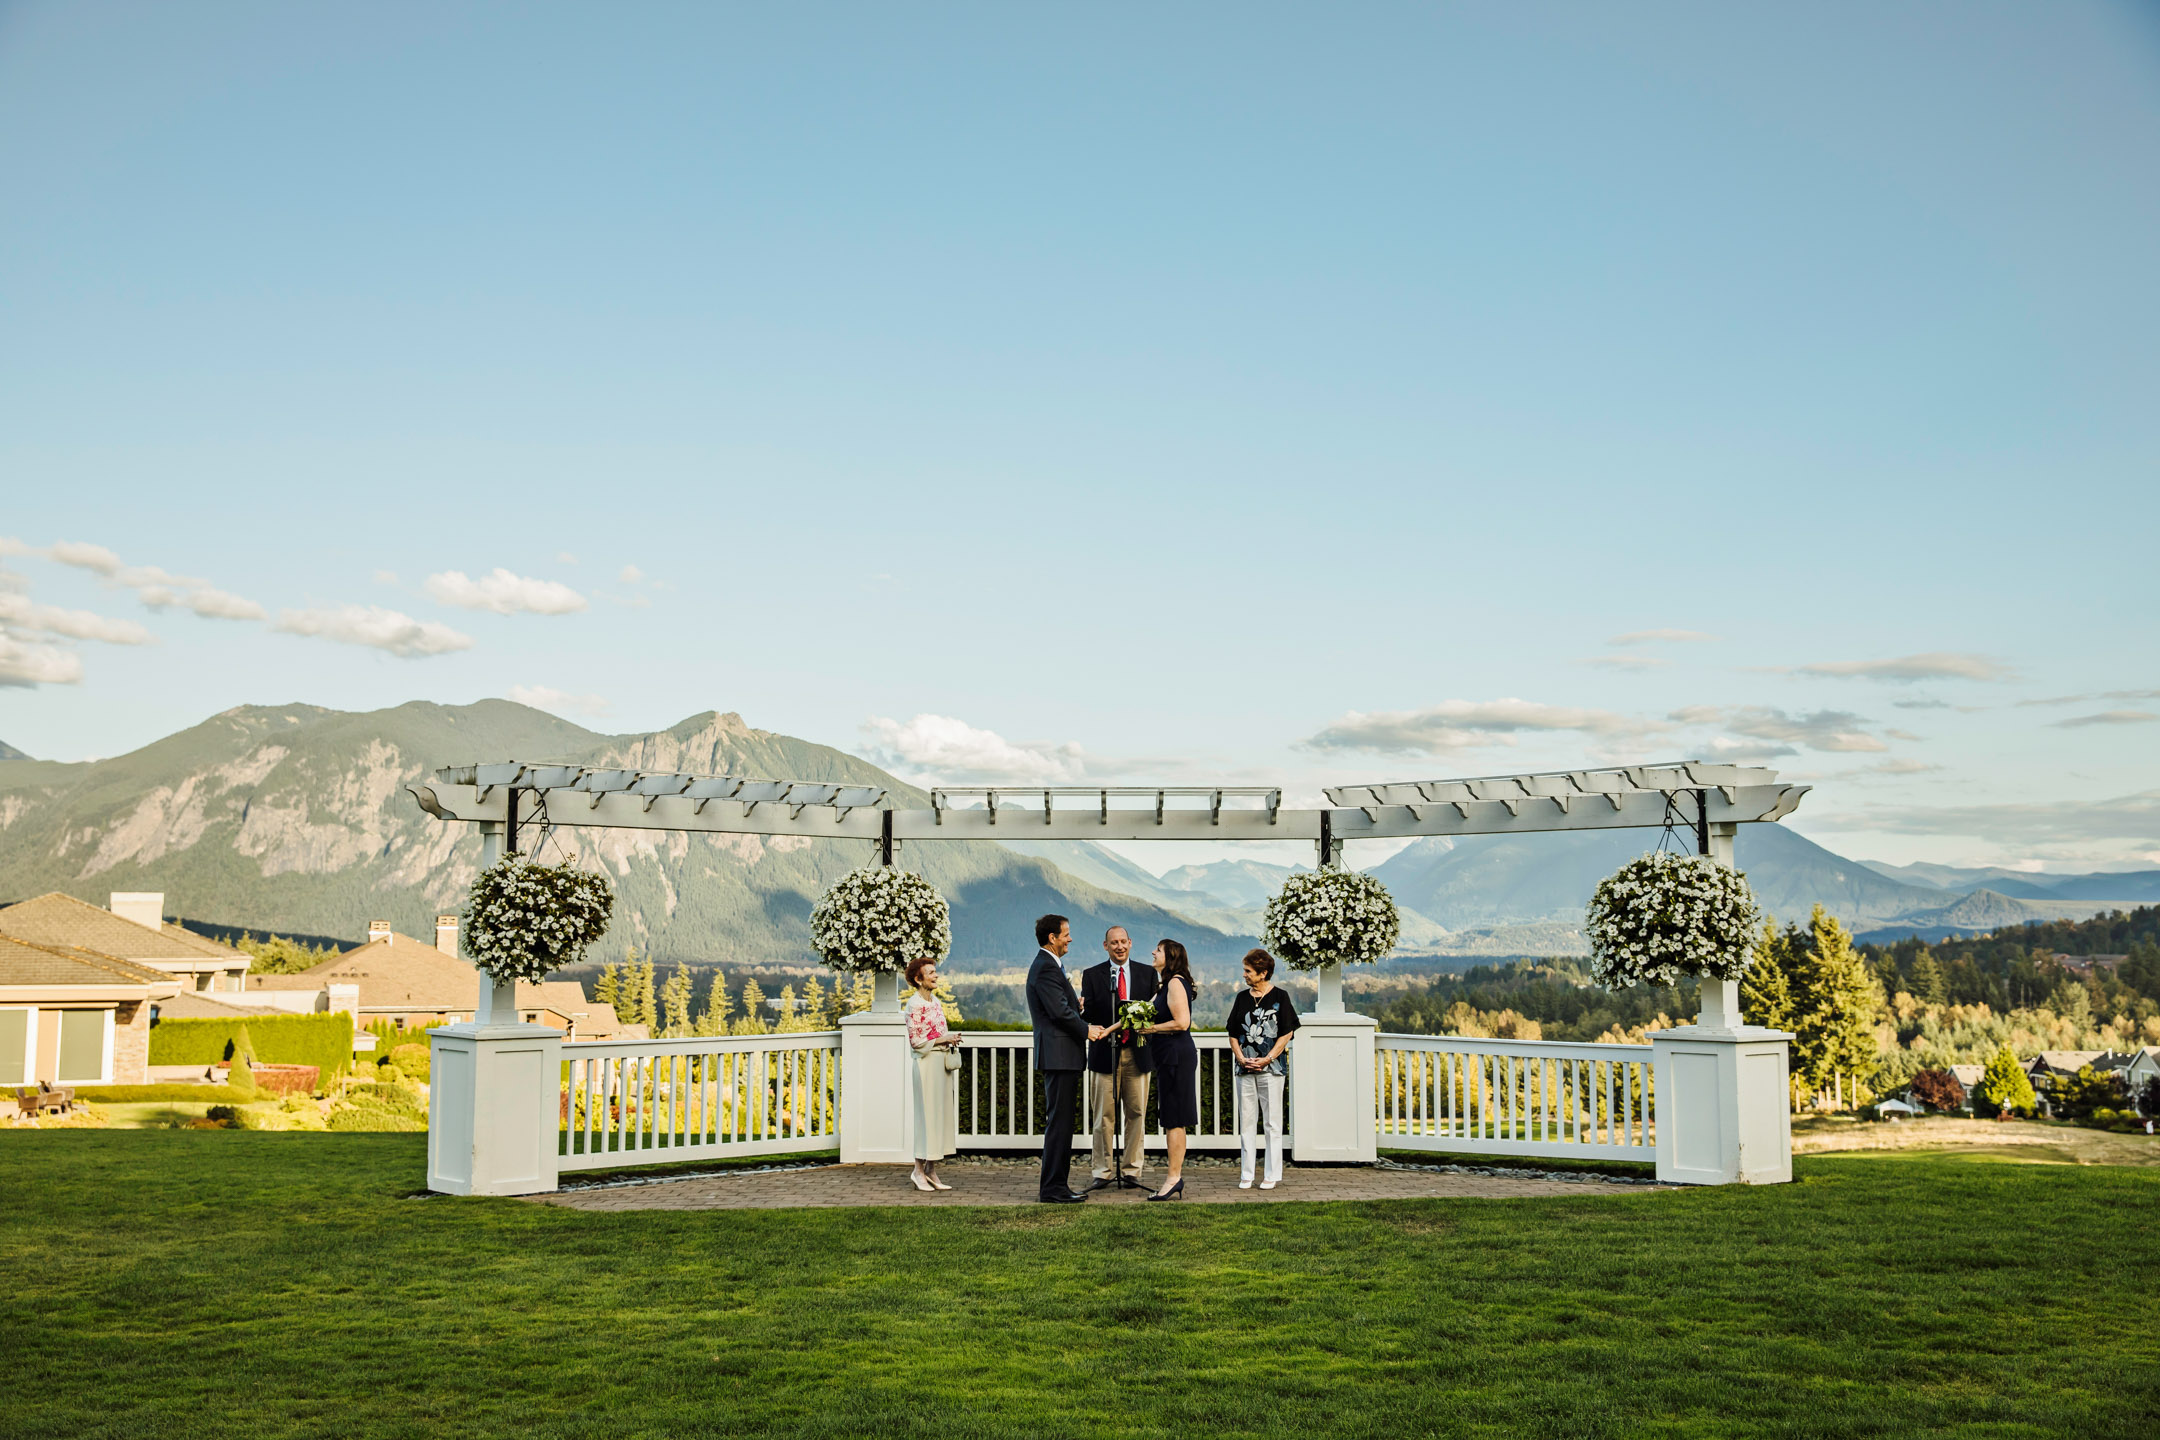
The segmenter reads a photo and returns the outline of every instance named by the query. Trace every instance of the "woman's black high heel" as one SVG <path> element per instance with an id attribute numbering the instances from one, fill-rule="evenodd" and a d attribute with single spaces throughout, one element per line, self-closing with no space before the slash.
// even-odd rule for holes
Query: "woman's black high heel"
<path id="1" fill-rule="evenodd" d="M 1164 1192 L 1151 1194 L 1145 1198 L 1150 1202 L 1180 1199 L 1184 1188 L 1184 1181 L 1182 1177 Z"/>

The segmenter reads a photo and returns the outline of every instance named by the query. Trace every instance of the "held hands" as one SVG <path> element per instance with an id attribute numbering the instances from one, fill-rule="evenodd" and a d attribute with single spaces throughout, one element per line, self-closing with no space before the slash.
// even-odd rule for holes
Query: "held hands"
<path id="1" fill-rule="evenodd" d="M 1110 1032 L 1109 1027 L 1091 1024 L 1088 1028 L 1088 1038 L 1091 1042 L 1103 1040 L 1109 1036 Z"/>

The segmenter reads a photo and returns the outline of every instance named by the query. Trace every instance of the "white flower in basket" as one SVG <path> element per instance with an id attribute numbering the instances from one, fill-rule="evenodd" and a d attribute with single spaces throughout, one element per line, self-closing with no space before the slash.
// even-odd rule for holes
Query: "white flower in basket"
<path id="1" fill-rule="evenodd" d="M 606 931 L 616 897 L 606 876 L 573 868 L 541 866 L 514 852 L 476 877 L 470 891 L 470 907 L 461 927 L 461 947 L 477 967 L 496 981 L 537 981 L 552 971 L 575 962 Z"/>
<path id="2" fill-rule="evenodd" d="M 1599 884 L 1588 908 L 1587 931 L 1593 959 L 1592 975 L 1602 986 L 1626 988 L 1645 983 L 1672 985 L 1682 974 L 1738 981 L 1751 966 L 1761 915 L 1743 875 L 1707 857 L 1656 852 L 1631 860 Z"/>
<path id="3" fill-rule="evenodd" d="M 1400 934 L 1400 915 L 1385 886 L 1370 875 L 1351 870 L 1327 869 L 1291 875 L 1266 907 L 1263 938 L 1270 951 L 1296 970 L 1318 970 L 1334 964 L 1374 964 L 1391 952 Z"/>
<path id="4" fill-rule="evenodd" d="M 876 973 L 901 971 L 919 955 L 942 961 L 951 946 L 948 903 L 934 885 L 921 876 L 894 866 L 861 867 L 838 879 L 817 901 L 810 918 L 812 946 L 827 965 L 839 970 Z"/>

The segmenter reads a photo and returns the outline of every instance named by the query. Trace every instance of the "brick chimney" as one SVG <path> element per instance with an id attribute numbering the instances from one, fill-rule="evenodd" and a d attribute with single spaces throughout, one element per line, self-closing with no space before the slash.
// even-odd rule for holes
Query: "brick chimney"
<path id="1" fill-rule="evenodd" d="M 115 892 L 110 894 L 109 911 L 115 915 L 153 929 L 160 929 L 163 922 L 164 892 Z"/>
<path id="2" fill-rule="evenodd" d="M 375 943 L 380 942 L 387 943 L 392 939 L 392 926 L 387 920 L 370 920 L 368 928 L 368 943 Z"/>
<path id="3" fill-rule="evenodd" d="M 438 915 L 435 928 L 435 944 L 438 951 L 447 955 L 455 956 L 459 950 L 457 941 L 459 918 L 456 914 Z"/>

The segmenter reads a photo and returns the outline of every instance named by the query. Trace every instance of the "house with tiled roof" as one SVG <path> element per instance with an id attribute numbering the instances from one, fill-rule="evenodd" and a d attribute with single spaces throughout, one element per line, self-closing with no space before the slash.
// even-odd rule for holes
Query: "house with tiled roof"
<path id="1" fill-rule="evenodd" d="M 194 933 L 163 918 L 163 892 L 113 893 L 106 909 L 60 892 L 52 892 L 0 908 L 0 934 L 39 945 L 78 947 L 152 968 L 182 980 L 184 990 L 200 993 L 238 996 L 253 960 L 245 953 Z"/>
<path id="2" fill-rule="evenodd" d="M 387 921 L 371 922 L 368 942 L 296 975 L 249 976 L 247 992 L 233 998 L 237 1004 L 268 1003 L 277 992 L 298 988 L 357 987 L 356 1019 L 361 1028 L 383 1020 L 401 1029 L 420 1030 L 474 1019 L 481 981 L 478 969 L 457 954 L 457 916 L 439 916 L 434 946 L 393 931 Z M 580 983 L 565 981 L 518 982 L 515 992 L 520 1019 L 564 1030 L 566 1041 L 635 1038 L 621 1026 L 609 1004 L 588 1000 Z"/>
<path id="3" fill-rule="evenodd" d="M 143 1083 L 147 1077 L 148 1038 L 154 1004 L 181 993 L 182 978 L 140 962 L 71 945 L 49 945 L 0 935 L 0 1085 L 32 1085 L 41 1081 L 57 1085 Z"/>

